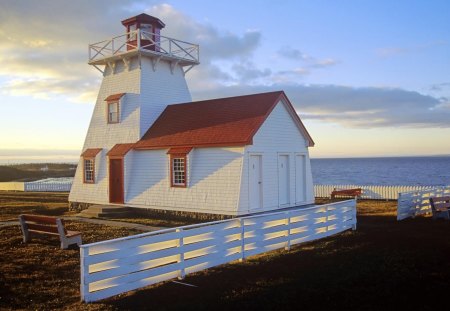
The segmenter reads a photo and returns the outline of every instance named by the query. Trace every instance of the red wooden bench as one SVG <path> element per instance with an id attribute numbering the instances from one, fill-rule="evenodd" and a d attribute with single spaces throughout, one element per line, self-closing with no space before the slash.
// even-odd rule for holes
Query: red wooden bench
<path id="1" fill-rule="evenodd" d="M 82 243 L 81 238 L 81 233 L 76 231 L 68 231 L 65 229 L 63 220 L 58 218 L 46 216 L 30 215 L 20 215 L 19 219 L 23 236 L 23 240 L 25 244 L 30 241 L 32 236 L 51 235 L 55 236 L 59 236 L 61 244 L 61 249 L 66 249 L 72 244 L 77 244 L 78 246 Z"/>
<path id="2" fill-rule="evenodd" d="M 433 219 L 441 218 L 450 219 L 450 196 L 445 196 L 441 197 L 432 197 L 429 199 L 432 211 Z"/>
<path id="3" fill-rule="evenodd" d="M 354 197 L 358 197 L 362 195 L 362 190 L 361 188 L 349 189 L 345 189 L 337 190 L 335 187 L 334 189 L 331 193 L 331 199 L 333 199 L 337 196 Z"/>

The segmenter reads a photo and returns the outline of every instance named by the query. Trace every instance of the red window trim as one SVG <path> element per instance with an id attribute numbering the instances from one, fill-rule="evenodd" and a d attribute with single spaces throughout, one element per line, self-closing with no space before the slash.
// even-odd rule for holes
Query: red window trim
<path id="1" fill-rule="evenodd" d="M 121 109 L 120 104 L 120 99 L 116 100 L 113 100 L 107 101 L 106 111 L 107 113 L 107 124 L 116 124 L 120 123 L 120 113 Z M 110 113 L 109 108 L 111 103 L 112 105 L 113 103 L 117 103 L 117 121 L 112 122 L 109 117 Z"/>
<path id="2" fill-rule="evenodd" d="M 83 157 L 83 183 L 88 184 L 94 184 L 95 182 L 95 157 Z M 92 169 L 93 173 L 92 176 L 92 180 L 86 180 L 86 166 L 85 168 L 86 163 L 84 162 L 87 160 L 92 160 Z"/>
<path id="3" fill-rule="evenodd" d="M 186 188 L 187 186 L 188 177 L 187 170 L 187 155 L 185 154 L 170 154 L 170 173 L 171 187 L 180 188 Z M 184 160 L 184 166 L 185 180 L 184 184 L 174 184 L 173 165 L 173 159 L 177 159 L 175 158 L 183 158 Z"/>

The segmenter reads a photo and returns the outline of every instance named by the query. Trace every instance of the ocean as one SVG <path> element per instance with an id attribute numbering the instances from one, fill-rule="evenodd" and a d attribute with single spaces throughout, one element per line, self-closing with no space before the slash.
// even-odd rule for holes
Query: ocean
<path id="1" fill-rule="evenodd" d="M 320 184 L 343 185 L 347 184 L 360 185 L 404 185 L 439 186 L 450 185 L 450 156 L 437 156 L 435 157 L 396 157 L 374 158 L 347 158 L 311 159 L 312 172 L 314 184 Z"/>

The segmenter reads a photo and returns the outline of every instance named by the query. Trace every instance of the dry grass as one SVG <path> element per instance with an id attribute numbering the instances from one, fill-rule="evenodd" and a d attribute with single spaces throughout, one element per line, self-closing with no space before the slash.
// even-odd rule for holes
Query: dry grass
<path id="1" fill-rule="evenodd" d="M 53 216 L 72 215 L 75 213 L 68 211 L 68 193 L 23 192 L 18 192 L 0 191 L 0 221 L 13 220 L 17 220 L 20 214 L 36 214 Z"/>
<path id="2" fill-rule="evenodd" d="M 97 303 L 87 305 L 79 302 L 79 256 L 77 250 L 60 251 L 57 240 L 50 242 L 38 240 L 26 246 L 21 243 L 20 230 L 16 227 L 0 228 L 0 248 L 2 252 L 0 259 L 0 270 L 4 272 L 0 279 L 0 309 L 47 309 L 138 310 L 142 309 L 163 310 L 230 310 L 234 309 L 257 310 L 280 310 L 367 309 L 371 310 L 388 309 L 432 309 L 447 304 L 445 293 L 450 287 L 450 221 L 433 221 L 429 218 L 423 217 L 397 222 L 395 218 L 395 202 L 359 201 L 358 206 L 358 230 L 345 232 L 335 236 L 294 247 L 290 252 L 275 251 L 252 258 L 242 263 L 235 263 L 219 267 L 188 276 L 184 281 L 199 287 L 190 287 L 168 282 L 125 294 Z M 69 228 L 83 231 L 83 242 L 91 242 L 131 234 L 128 230 L 72 222 Z"/>

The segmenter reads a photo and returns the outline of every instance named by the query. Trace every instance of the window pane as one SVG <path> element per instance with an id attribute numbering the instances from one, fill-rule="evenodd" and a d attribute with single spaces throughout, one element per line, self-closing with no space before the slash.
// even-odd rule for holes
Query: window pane
<path id="1" fill-rule="evenodd" d="M 174 185 L 185 185 L 185 169 L 184 165 L 185 163 L 185 159 L 183 158 L 173 158 L 172 161 L 172 167 L 173 177 L 172 175 L 173 180 L 172 180 Z"/>
<path id="2" fill-rule="evenodd" d="M 115 102 L 113 103 L 108 103 L 108 122 L 111 123 L 115 123 L 119 122 L 119 102 Z"/>
<path id="3" fill-rule="evenodd" d="M 94 160 L 92 159 L 85 159 L 84 162 L 84 174 L 85 182 L 93 182 L 94 180 Z"/>

